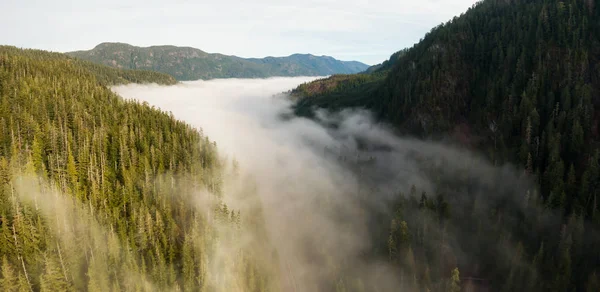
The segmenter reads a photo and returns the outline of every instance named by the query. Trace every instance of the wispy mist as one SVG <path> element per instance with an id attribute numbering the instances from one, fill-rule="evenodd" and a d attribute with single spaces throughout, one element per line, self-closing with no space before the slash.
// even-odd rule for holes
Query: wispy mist
<path id="1" fill-rule="evenodd" d="M 337 285 L 375 287 L 380 291 L 397 291 L 404 280 L 385 257 L 369 256 L 379 248 L 372 238 L 387 237 L 387 227 L 377 221 L 380 216 L 394 213 L 393 203 L 400 194 L 414 195 L 415 191 L 434 194 L 441 183 L 451 187 L 446 189 L 446 196 L 460 202 L 460 195 L 465 191 L 476 197 L 497 198 L 514 201 L 517 206 L 525 206 L 528 192 L 535 193 L 534 189 L 521 177 L 521 173 L 508 167 L 493 167 L 476 155 L 440 144 L 395 137 L 384 125 L 375 123 L 367 111 L 354 110 L 337 113 L 318 112 L 316 120 L 294 117 L 291 112 L 289 99 L 283 92 L 314 78 L 274 78 L 261 80 L 248 80 L 236 79 L 186 82 L 175 86 L 131 85 L 113 88 L 123 97 L 137 99 L 171 112 L 174 116 L 202 129 L 217 144 L 221 154 L 239 161 L 241 173 L 255 181 L 264 212 L 269 238 L 277 250 L 279 263 L 271 263 L 279 268 L 282 291 L 326 291 Z M 467 231 L 450 229 L 447 239 L 460 261 L 475 262 L 457 239 Z M 244 211 L 245 201 L 240 197 L 225 196 L 228 205 Z M 352 276 L 360 275 L 361 283 L 339 283 L 339 273 Z M 478 204 L 487 204 L 486 200 L 477 200 Z"/>

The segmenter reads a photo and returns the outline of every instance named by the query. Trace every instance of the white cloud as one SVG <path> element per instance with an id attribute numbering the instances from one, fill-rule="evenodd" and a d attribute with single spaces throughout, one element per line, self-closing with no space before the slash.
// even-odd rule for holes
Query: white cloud
<path id="1" fill-rule="evenodd" d="M 290 116 L 289 100 L 274 95 L 314 78 L 301 78 L 235 79 L 187 82 L 175 86 L 131 85 L 118 87 L 114 90 L 125 97 L 138 99 L 172 112 L 174 116 L 202 129 L 216 143 L 221 154 L 235 157 L 240 163 L 241 173 L 254 177 L 265 216 L 270 239 L 278 251 L 278 256 L 286 270 L 282 291 L 329 291 L 318 287 L 320 283 L 335 283 L 337 279 L 330 268 L 342 264 L 348 277 L 360 275 L 368 291 L 397 291 L 401 277 L 396 274 L 385 274 L 389 266 L 383 258 L 363 256 L 372 252 L 371 239 L 373 230 L 387 227 L 384 223 L 371 221 L 373 214 L 390 214 L 394 211 L 392 201 L 401 192 L 407 195 L 412 184 L 431 195 L 438 180 L 451 181 L 458 184 L 468 181 L 469 193 L 476 197 L 485 197 L 487 202 L 492 202 L 495 197 L 522 201 L 527 185 L 519 177 L 522 172 L 514 172 L 508 167 L 496 168 L 471 153 L 439 144 L 395 136 L 382 125 L 374 123 L 367 112 L 356 110 L 333 114 L 321 112 L 317 121 Z M 236 209 L 243 208 L 245 202 L 233 199 L 226 203 Z M 470 252 L 457 245 L 453 252 L 459 255 Z M 448 197 L 467 195 L 446 189 Z M 462 233 L 445 235 L 449 241 L 459 238 Z M 337 128 L 324 127 L 323 123 L 337 123 Z M 436 172 L 426 170 L 437 164 Z"/>

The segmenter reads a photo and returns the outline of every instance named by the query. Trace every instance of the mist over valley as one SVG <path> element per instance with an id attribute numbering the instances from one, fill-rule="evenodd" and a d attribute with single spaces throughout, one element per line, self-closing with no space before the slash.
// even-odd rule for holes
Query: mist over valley
<path id="1" fill-rule="evenodd" d="M 143 1 L 139 0 L 41 1 L 24 0 L 0 2 L 0 59 L 0 291 L 53 292 L 57 291 L 327 292 L 506 292 L 511 291 L 600 292 L 600 9 L 594 0 L 336 1 Z"/>

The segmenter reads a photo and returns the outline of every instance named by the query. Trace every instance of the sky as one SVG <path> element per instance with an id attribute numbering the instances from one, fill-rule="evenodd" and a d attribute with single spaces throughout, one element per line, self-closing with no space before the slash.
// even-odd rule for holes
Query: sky
<path id="1" fill-rule="evenodd" d="M 139 46 L 162 45 L 191 46 L 208 52 L 247 57 L 286 56 L 295 53 L 310 53 L 316 55 L 329 55 L 341 60 L 357 60 L 372 65 L 386 60 L 394 52 L 413 45 L 433 27 L 463 13 L 477 1 L 473 0 L 359 0 L 334 1 L 330 0 L 254 0 L 250 1 L 214 0 L 84 0 L 0 0 L 0 44 L 62 52 L 90 49 L 102 42 L 123 42 Z"/>

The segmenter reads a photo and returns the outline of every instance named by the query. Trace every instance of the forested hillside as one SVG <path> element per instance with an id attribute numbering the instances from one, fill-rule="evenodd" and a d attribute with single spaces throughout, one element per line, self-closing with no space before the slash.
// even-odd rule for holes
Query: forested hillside
<path id="1" fill-rule="evenodd" d="M 93 74 L 97 81 L 104 85 L 117 85 L 131 83 L 154 83 L 164 85 L 171 85 L 177 82 L 172 76 L 165 74 L 151 71 L 141 70 L 125 70 L 117 69 L 106 66 L 100 65 L 87 61 L 71 58 L 63 54 L 46 52 L 38 50 L 26 49 L 24 50 L 9 46 L 0 46 L 0 50 L 5 54 L 16 54 L 28 58 L 32 61 L 40 61 L 49 63 L 56 62 L 67 62 L 71 64 L 74 70 L 85 71 Z"/>
<path id="2" fill-rule="evenodd" d="M 434 261 L 429 252 L 442 248 L 434 239 L 424 240 L 423 232 L 432 226 L 415 220 L 415 213 L 436 212 L 438 230 L 456 229 L 470 230 L 469 237 L 475 243 L 493 238 L 487 247 L 498 252 L 489 254 L 474 249 L 461 251 L 489 258 L 488 266 L 459 264 L 459 269 L 467 271 L 469 279 L 495 291 L 598 291 L 600 256 L 596 251 L 600 221 L 599 174 L 600 142 L 598 116 L 600 101 L 600 9 L 595 1 L 503 0 L 484 0 L 462 15 L 432 29 L 421 41 L 388 62 L 395 61 L 389 69 L 375 67 L 364 75 L 336 76 L 300 86 L 292 92 L 297 100 L 296 111 L 300 114 L 309 114 L 316 108 L 335 110 L 351 107 L 369 108 L 383 121 L 394 126 L 398 132 L 424 138 L 449 140 L 481 153 L 495 165 L 513 164 L 522 169 L 523 175 L 536 183 L 540 194 L 533 208 L 531 198 L 538 196 L 530 193 L 522 195 L 531 209 L 524 211 L 506 202 L 501 206 L 490 204 L 482 213 L 461 215 L 461 211 L 451 213 L 444 210 L 462 210 L 464 204 L 475 206 L 481 202 L 466 187 L 451 200 L 435 202 L 430 195 L 419 197 L 419 192 L 400 203 L 397 216 L 390 223 L 390 252 L 397 249 L 398 240 L 403 242 L 402 255 L 409 251 L 417 265 L 399 261 L 420 284 L 431 276 L 420 264 Z M 511 254 L 509 263 L 493 263 L 501 248 L 498 244 L 507 237 L 518 243 L 518 255 Z M 488 225 L 471 226 L 473 222 L 481 222 L 486 215 L 496 219 Z M 548 219 L 549 214 L 556 214 L 556 221 Z M 438 192 L 448 194 L 442 187 Z"/>
<path id="3" fill-rule="evenodd" d="M 154 83 L 162 85 L 172 85 L 177 83 L 174 77 L 170 76 L 171 75 L 145 70 L 139 70 L 117 69 L 85 61 L 81 61 L 76 59 L 72 59 L 71 62 L 78 62 L 80 66 L 92 72 L 100 83 L 104 85 L 117 85 L 131 83 Z"/>
<path id="4" fill-rule="evenodd" d="M 375 65 L 368 68 L 359 74 L 339 74 L 307 83 L 302 84 L 291 91 L 291 96 L 297 101 L 296 110 L 297 113 L 303 115 L 311 115 L 313 108 L 324 108 L 339 109 L 349 107 L 363 107 L 372 108 L 375 101 L 374 96 L 378 96 L 375 90 L 379 88 L 394 66 L 406 52 L 408 50 L 401 50 L 391 55 L 389 59 L 380 64 Z"/>
<path id="5" fill-rule="evenodd" d="M 259 229 L 259 217 L 229 209 L 221 200 L 223 182 L 227 177 L 223 163 L 218 157 L 216 145 L 199 131 L 148 105 L 124 100 L 110 91 L 104 84 L 122 83 L 126 80 L 171 83 L 172 79 L 156 73 L 110 69 L 74 60 L 63 55 L 34 50 L 22 50 L 11 47 L 0 47 L 0 291 L 263 291 L 273 284 L 264 268 L 253 263 L 253 254 L 259 252 L 260 247 L 249 251 L 237 244 L 242 232 Z"/>
<path id="6" fill-rule="evenodd" d="M 365 64 L 354 61 L 340 61 L 328 56 L 315 56 L 308 54 L 296 54 L 286 57 L 247 58 L 207 53 L 198 49 L 187 47 L 164 46 L 138 47 L 122 43 L 102 43 L 91 50 L 66 53 L 74 57 L 113 67 L 124 69 L 144 69 L 169 74 L 180 80 L 190 80 L 224 78 L 263 78 L 275 76 L 322 76 L 334 74 L 353 73 L 361 72 L 369 67 Z"/>

